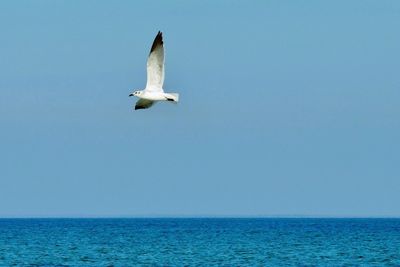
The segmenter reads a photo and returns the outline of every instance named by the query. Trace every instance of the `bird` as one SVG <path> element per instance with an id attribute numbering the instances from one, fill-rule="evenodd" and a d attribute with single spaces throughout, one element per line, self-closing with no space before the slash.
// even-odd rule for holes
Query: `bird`
<path id="1" fill-rule="evenodd" d="M 135 96 L 139 98 L 135 105 L 135 110 L 144 109 L 150 108 L 155 102 L 160 101 L 170 101 L 176 103 L 179 101 L 179 93 L 165 93 L 163 89 L 164 77 L 165 77 L 164 64 L 165 60 L 164 55 L 164 49 L 163 36 L 161 31 L 158 32 L 153 42 L 147 61 L 147 81 L 145 89 L 141 90 L 136 90 L 128 96 Z"/>

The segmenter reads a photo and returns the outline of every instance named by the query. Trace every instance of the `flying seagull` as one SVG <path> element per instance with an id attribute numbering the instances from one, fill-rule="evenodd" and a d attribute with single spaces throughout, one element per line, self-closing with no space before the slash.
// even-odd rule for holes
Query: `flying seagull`
<path id="1" fill-rule="evenodd" d="M 175 93 L 165 93 L 163 89 L 164 76 L 164 50 L 162 32 L 159 31 L 153 42 L 147 62 L 147 81 L 146 88 L 142 90 L 135 91 L 128 96 L 135 96 L 139 98 L 135 106 L 135 110 L 140 109 L 146 109 L 150 107 L 157 101 L 167 101 L 178 102 L 179 98 L 179 94 Z"/>

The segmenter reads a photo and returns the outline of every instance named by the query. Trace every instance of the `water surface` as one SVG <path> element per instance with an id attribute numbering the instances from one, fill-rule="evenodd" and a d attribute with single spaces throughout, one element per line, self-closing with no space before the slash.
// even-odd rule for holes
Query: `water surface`
<path id="1" fill-rule="evenodd" d="M 211 266 L 310 265 L 380 265 L 400 265 L 400 219 L 220 219 L 205 219 L 0 219 L 0 266 L 8 265 L 109 266 L 157 266 L 161 265 L 174 266 L 192 265 Z"/>

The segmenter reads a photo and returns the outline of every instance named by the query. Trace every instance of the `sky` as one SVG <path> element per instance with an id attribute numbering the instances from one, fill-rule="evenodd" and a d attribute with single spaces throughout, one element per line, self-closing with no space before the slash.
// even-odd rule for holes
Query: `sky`
<path id="1" fill-rule="evenodd" d="M 138 217 L 257 216 L 400 217 L 400 49 L 400 1 L 341 0 L 335 1 L 93 1 L 6 1 L 0 4 L 0 217 Z M 132 91 L 144 88 L 146 81 L 146 61 L 153 39 L 159 30 L 163 31 L 166 54 L 165 91 L 181 93 L 179 104 L 159 103 L 147 110 L 134 111 L 135 99 L 127 97 Z"/>

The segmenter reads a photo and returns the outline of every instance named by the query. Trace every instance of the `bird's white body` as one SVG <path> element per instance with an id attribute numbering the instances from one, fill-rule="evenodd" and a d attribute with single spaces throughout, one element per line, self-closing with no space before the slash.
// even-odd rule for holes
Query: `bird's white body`
<path id="1" fill-rule="evenodd" d="M 141 94 L 138 95 L 139 98 L 148 100 L 157 101 L 173 101 L 178 102 L 179 98 L 180 97 L 176 94 L 172 93 L 167 93 L 156 91 L 151 91 L 144 89 Z"/>
<path id="2" fill-rule="evenodd" d="M 155 101 L 166 101 L 179 102 L 179 94 L 175 93 L 165 93 L 163 89 L 164 75 L 164 50 L 162 37 L 162 33 L 159 31 L 156 37 L 151 48 L 147 63 L 147 81 L 146 88 L 143 90 L 136 91 L 129 96 L 137 96 L 139 99 L 135 105 L 135 109 L 145 109 L 151 107 Z"/>

